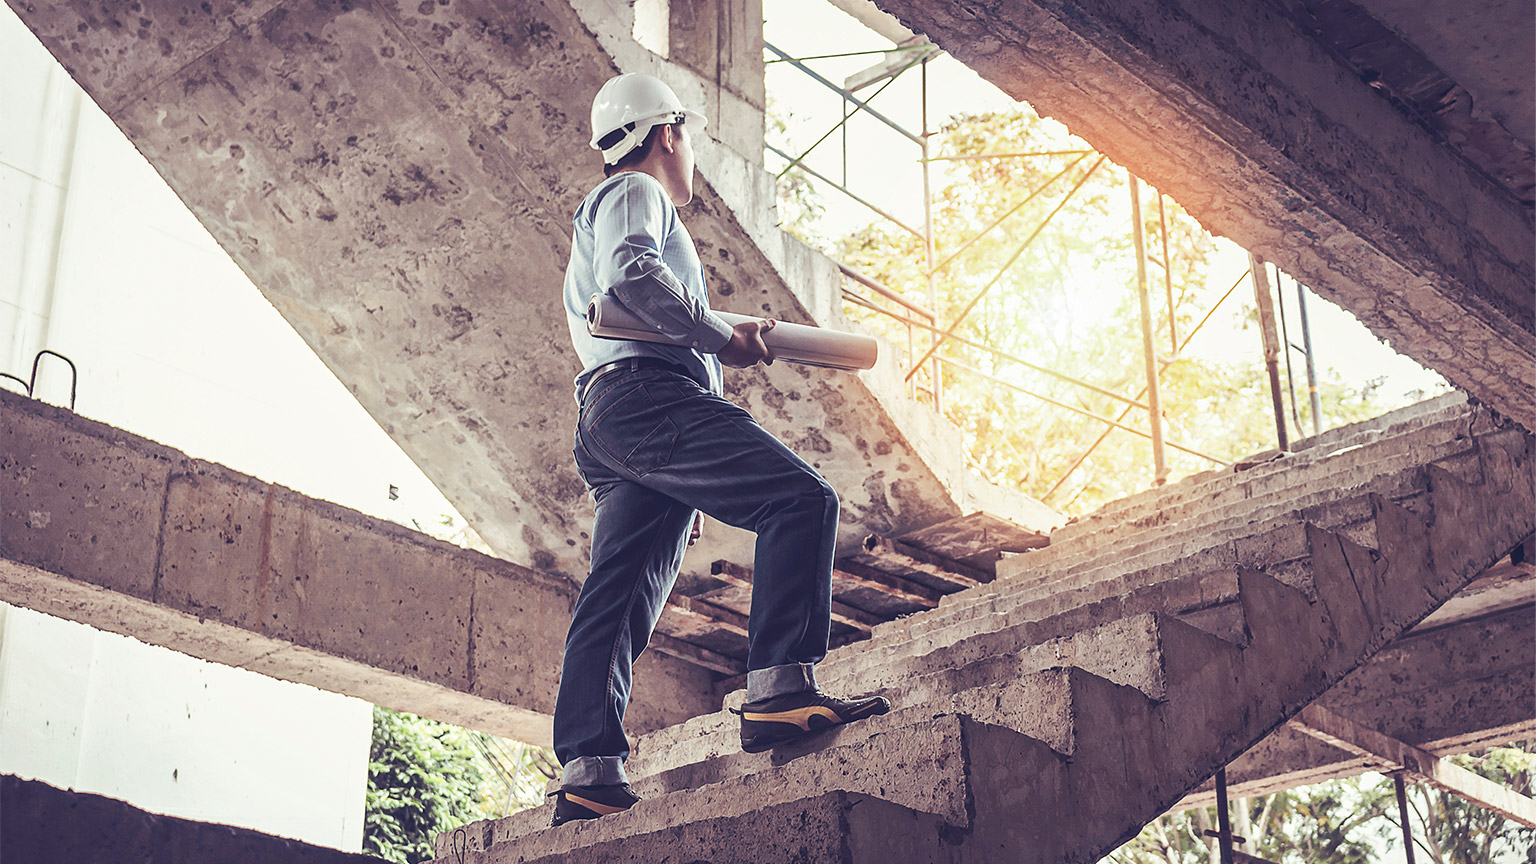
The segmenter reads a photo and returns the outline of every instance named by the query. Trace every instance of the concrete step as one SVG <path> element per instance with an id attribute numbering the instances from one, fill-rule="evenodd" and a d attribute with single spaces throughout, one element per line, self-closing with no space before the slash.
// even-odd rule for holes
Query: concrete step
<path id="1" fill-rule="evenodd" d="M 692 722 L 646 735 L 636 741 L 626 767 L 637 788 L 666 792 L 743 774 L 761 773 L 786 759 L 879 735 L 892 726 L 921 725 L 938 715 L 975 712 L 1038 737 L 1062 753 L 1070 753 L 1073 739 L 1062 668 L 1028 669 L 1019 656 L 992 657 L 966 666 L 938 668 L 885 693 L 894 702 L 892 714 L 833 728 L 768 753 L 746 754 L 740 750 L 739 717 L 724 710 Z M 739 705 L 742 694 L 739 690 L 729 702 Z"/>
<path id="2" fill-rule="evenodd" d="M 868 864 L 872 862 L 914 861 L 959 864 L 962 855 L 952 840 L 959 832 L 935 817 L 862 794 L 831 790 L 813 797 L 755 807 L 745 814 L 722 809 L 732 791 L 712 789 L 712 794 L 679 797 L 676 806 L 693 808 L 695 819 L 673 823 L 656 820 L 626 834 L 611 830 L 610 816 L 592 823 L 567 825 L 555 830 L 569 832 L 500 843 L 486 850 L 472 849 L 458 855 L 440 844 L 435 862 L 446 864 L 633 864 L 637 862 L 708 862 L 712 864 L 764 864 L 768 862 L 802 862 L 818 864 Z"/>
<path id="3" fill-rule="evenodd" d="M 1003 576 L 997 582 L 945 597 L 936 609 L 876 627 L 865 647 L 874 648 L 884 642 L 905 640 L 911 634 L 1050 594 L 1059 594 L 1110 576 L 1124 585 L 1127 575 L 1168 559 L 1187 563 L 1185 569 L 1230 570 L 1231 561 L 1267 569 L 1300 585 L 1300 574 L 1278 568 L 1282 560 L 1295 567 L 1299 524 L 1291 518 L 1291 539 L 1265 531 L 1264 518 L 1280 522 L 1296 513 L 1332 529 L 1345 529 L 1358 542 L 1373 546 L 1366 494 L 1341 502 L 1337 495 L 1346 482 L 1361 483 L 1361 465 L 1374 474 L 1364 488 L 1414 504 L 1411 496 L 1423 492 L 1423 475 L 1415 471 L 1422 459 L 1438 458 L 1443 465 L 1459 470 L 1475 456 L 1466 432 L 1489 419 L 1452 396 L 1421 404 L 1361 425 L 1352 435 L 1338 429 L 1324 436 L 1325 442 L 1289 459 L 1283 471 L 1272 465 L 1237 474 L 1203 478 L 1205 492 L 1191 492 L 1206 508 L 1174 521 L 1172 534 L 1165 524 L 1143 526 L 1138 534 L 1110 543 L 1117 526 L 1100 526 L 1101 513 L 1054 532 L 1052 546 L 1005 560 L 998 566 Z M 1132 497 L 1164 514 L 1184 486 L 1200 486 L 1202 481 L 1194 479 Z M 1267 471 L 1290 486 L 1258 496 L 1253 483 Z M 1224 483 L 1226 492 L 1215 496 L 1209 486 Z"/>
<path id="4" fill-rule="evenodd" d="M 973 595 L 922 614 L 879 628 L 859 650 L 869 652 L 894 644 L 940 639 L 934 634 L 947 629 L 963 633 L 1018 608 L 1046 599 L 1092 601 L 1135 589 L 1151 581 L 1233 572 L 1238 565 L 1260 568 L 1309 592 L 1301 525 L 1306 521 L 1344 534 L 1356 542 L 1374 548 L 1376 541 L 1370 496 L 1383 492 L 1411 508 L 1425 508 L 1428 483 L 1422 471 L 1411 469 L 1378 479 L 1373 492 L 1312 504 L 1300 510 L 1277 507 L 1273 513 L 1261 513 L 1258 508 L 1211 523 L 1184 526 L 1131 548 L 1100 553 L 1075 568 L 1044 568 L 1030 580 L 1002 580 L 967 594 Z"/>
<path id="5" fill-rule="evenodd" d="M 1461 394 L 1451 394 L 1389 413 L 1373 420 L 1332 430 L 1317 438 L 1301 440 L 1291 452 L 1241 470 L 1228 468 L 1196 474 L 1164 487 L 1150 489 L 1106 504 L 1101 508 L 1052 532 L 1053 543 L 1084 535 L 1097 535 L 1106 528 L 1120 530 L 1167 511 L 1170 507 L 1190 503 L 1221 504 L 1220 494 L 1240 483 L 1267 483 L 1277 476 L 1284 482 L 1284 476 L 1353 450 L 1356 455 L 1349 461 L 1363 465 L 1401 449 L 1403 440 L 1434 439 L 1453 440 L 1469 433 L 1465 419 L 1476 412 Z"/>
<path id="6" fill-rule="evenodd" d="M 700 758 L 702 752 L 716 753 L 716 741 L 681 742 L 667 754 L 680 764 L 663 766 L 653 754 L 648 765 L 638 748 L 628 765 L 636 790 L 644 799 L 628 811 L 588 823 L 549 827 L 554 802 L 505 818 L 466 825 L 463 841 L 471 851 L 487 853 L 486 861 L 536 860 L 541 855 L 564 853 L 609 839 L 613 840 L 706 819 L 731 818 L 776 805 L 814 798 L 832 790 L 866 795 L 960 828 L 969 821 L 960 716 L 915 708 L 832 729 L 767 753 L 746 755 L 735 741 L 731 751 Z M 444 833 L 438 840 L 438 858 L 452 853 L 453 836 Z M 505 856 L 512 846 L 521 857 Z"/>
<path id="7" fill-rule="evenodd" d="M 1199 500 L 1184 503 L 1166 502 L 1155 514 L 1142 519 L 1100 526 L 1090 534 L 1054 534 L 1051 546 L 1007 560 L 1000 568 L 999 579 L 1033 579 L 1032 572 L 1057 572 L 1078 567 L 1107 550 L 1134 550 L 1163 538 L 1171 529 L 1198 535 L 1208 526 L 1243 518 L 1262 520 L 1277 514 L 1327 505 L 1342 495 L 1365 490 L 1401 495 L 1383 486 L 1407 476 L 1423 465 L 1438 461 L 1451 461 L 1470 452 L 1472 443 L 1465 438 L 1418 440 L 1408 457 L 1393 458 L 1373 450 L 1343 452 L 1311 464 L 1295 464 L 1288 470 L 1263 478 L 1236 476 L 1231 485 Z M 1405 443 L 1398 439 L 1381 442 L 1383 448 Z M 1445 432 L 1461 425 L 1447 423 Z M 1084 537 L 1088 542 L 1073 542 L 1074 537 Z"/>
<path id="8" fill-rule="evenodd" d="M 1144 692 L 1149 698 L 1160 699 L 1164 694 L 1156 618 L 1150 612 L 1096 624 L 1092 615 L 1069 611 L 1060 615 L 997 628 L 981 628 L 962 638 L 928 643 L 919 638 L 881 650 L 852 655 L 840 662 L 823 664 L 818 678 L 831 692 L 887 692 L 905 700 L 918 682 L 944 668 L 963 668 L 1000 658 L 1012 658 L 1016 674 L 1072 666 Z"/>

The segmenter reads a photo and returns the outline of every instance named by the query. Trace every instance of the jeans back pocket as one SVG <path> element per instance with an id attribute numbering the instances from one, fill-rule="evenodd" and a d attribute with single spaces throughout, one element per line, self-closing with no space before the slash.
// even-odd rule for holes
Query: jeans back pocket
<path id="1" fill-rule="evenodd" d="M 619 395 L 609 404 L 602 407 L 586 428 L 588 436 L 609 458 L 637 476 L 642 476 L 670 463 L 678 435 L 676 425 L 656 403 L 643 383 Z"/>

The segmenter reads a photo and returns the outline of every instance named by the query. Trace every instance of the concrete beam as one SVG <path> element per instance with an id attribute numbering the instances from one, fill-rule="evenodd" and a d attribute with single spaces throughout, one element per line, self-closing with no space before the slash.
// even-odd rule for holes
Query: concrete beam
<path id="1" fill-rule="evenodd" d="M 1433 754 L 1384 735 L 1318 705 L 1311 705 L 1289 723 L 1299 731 L 1323 742 L 1363 757 L 1383 760 L 1386 770 L 1403 772 L 1528 827 L 1536 828 L 1536 801 L 1493 782 Z"/>
<path id="2" fill-rule="evenodd" d="M 68 862 L 72 864 L 183 864 L 187 862 L 218 862 L 222 864 L 266 864 L 280 860 L 289 864 L 378 864 L 384 859 L 351 853 L 237 827 L 153 814 L 116 799 L 55 788 L 42 782 L 0 774 L 0 860 L 8 862 Z"/>
<path id="3" fill-rule="evenodd" d="M 697 150 L 706 180 L 685 214 L 717 306 L 804 323 L 841 324 L 835 272 L 825 260 L 786 254 L 784 234 L 772 225 L 772 179 L 737 149 L 761 147 L 761 110 L 746 47 L 761 18 L 742 0 L 677 51 L 700 72 L 649 53 L 632 39 L 632 9 L 592 0 L 580 12 L 561 0 L 455 0 L 451 3 L 218 0 L 191 12 L 172 0 L 144 0 L 130 17 L 108 0 L 62 6 L 9 0 L 11 7 L 138 148 L 279 311 L 503 559 L 579 581 L 586 575 L 591 504 L 569 456 L 576 414 L 571 381 L 578 370 L 559 299 L 573 212 L 584 194 L 601 179 L 600 164 L 587 145 L 590 98 L 617 69 L 658 72 L 689 102 L 717 112 Z M 938 421 L 895 421 L 869 381 L 895 379 L 894 368 L 859 376 L 778 364 L 770 369 L 727 373 L 727 393 L 822 471 L 842 499 L 844 549 L 871 533 L 896 534 L 982 508 L 1033 527 L 1040 519 L 971 494 L 973 487 L 1006 503 L 1021 500 L 974 480 Z M 713 560 L 751 561 L 754 538 L 746 532 L 711 523 L 683 567 L 702 571 Z M 814 302 L 790 283 L 819 284 Z"/>
<path id="4" fill-rule="evenodd" d="M 1172 196 L 1214 233 L 1229 236 L 1344 306 L 1394 346 L 1529 428 L 1536 428 L 1536 318 L 1531 215 L 1509 189 L 1492 180 L 1345 65 L 1277 3 L 1232 4 L 1218 0 L 1028 0 L 1016 3 L 974 3 L 957 0 L 881 0 L 882 7 L 1014 96 L 1061 120 L 1101 151 Z"/>
<path id="5" fill-rule="evenodd" d="M 270 484 L 16 394 L 0 390 L 0 600 L 208 659 L 524 741 L 547 744 L 565 634 L 576 593 L 569 581 L 440 542 L 417 532 Z M 646 655 L 636 675 L 644 678 L 629 716 L 634 729 L 654 729 L 718 707 L 719 697 L 711 673 L 671 658 Z"/>

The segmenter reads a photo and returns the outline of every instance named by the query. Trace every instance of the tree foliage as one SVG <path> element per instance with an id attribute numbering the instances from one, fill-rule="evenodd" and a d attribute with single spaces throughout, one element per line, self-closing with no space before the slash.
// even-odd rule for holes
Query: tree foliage
<path id="1" fill-rule="evenodd" d="M 930 294 L 925 240 L 884 221 L 834 241 L 819 236 L 819 204 L 804 178 L 791 171 L 780 182 L 781 220 L 787 228 L 909 299 L 931 307 L 941 330 L 958 320 L 954 335 L 996 351 L 949 342 L 938 353 L 952 360 L 935 381 L 931 362 L 914 377 L 921 396 L 931 402 L 938 382 L 945 414 L 964 431 L 970 464 L 996 482 L 1018 488 L 1071 515 L 1152 485 L 1151 442 L 1098 420 L 1097 415 L 1140 430 L 1147 427 L 1146 411 L 1041 370 L 1053 370 L 1123 397 L 1144 402 L 1145 367 L 1126 171 L 1099 158 L 1058 126 L 1021 107 L 1018 111 L 956 117 L 935 136 L 935 152 L 953 156 L 1011 153 L 1052 153 L 1057 155 L 952 161 L 933 204 L 934 270 Z M 1251 352 L 1234 357 L 1174 349 L 1167 321 L 1168 302 L 1161 261 L 1169 261 L 1174 315 L 1181 343 L 1231 286 L 1232 274 L 1212 274 L 1213 239 L 1173 201 L 1166 201 L 1169 249 L 1163 254 L 1157 194 L 1143 186 L 1142 205 L 1166 437 L 1225 461 L 1274 446 L 1273 418 L 1256 328 Z M 1320 389 L 1335 425 L 1381 413 L 1370 393 L 1352 390 L 1336 379 L 1321 381 Z M 898 346 L 926 350 L 929 334 L 872 311 L 855 309 L 854 316 Z M 1167 451 L 1173 478 L 1214 467 L 1211 461 L 1173 449 Z M 1227 303 L 1251 302 L 1252 289 L 1244 283 Z M 1107 432 L 1104 444 L 1076 463 Z"/>
<path id="2" fill-rule="evenodd" d="M 486 777 L 466 730 L 375 705 L 365 815 L 364 852 L 401 864 L 411 864 L 432 859 L 434 837 L 441 832 L 487 816 L 480 789 Z"/>

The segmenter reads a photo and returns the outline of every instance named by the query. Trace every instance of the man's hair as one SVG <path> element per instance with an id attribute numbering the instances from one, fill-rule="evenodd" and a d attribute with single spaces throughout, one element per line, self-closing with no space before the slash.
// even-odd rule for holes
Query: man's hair
<path id="1" fill-rule="evenodd" d="M 649 154 L 664 125 L 669 124 L 658 124 L 651 127 L 643 141 L 613 164 L 604 164 L 604 171 L 605 177 L 610 177 L 616 172 L 637 165 L 645 159 Z M 623 135 L 624 129 L 616 130 L 599 142 L 600 145 L 611 138 L 615 141 Z M 684 120 L 680 119 L 675 123 L 670 125 L 675 132 L 683 125 Z"/>

